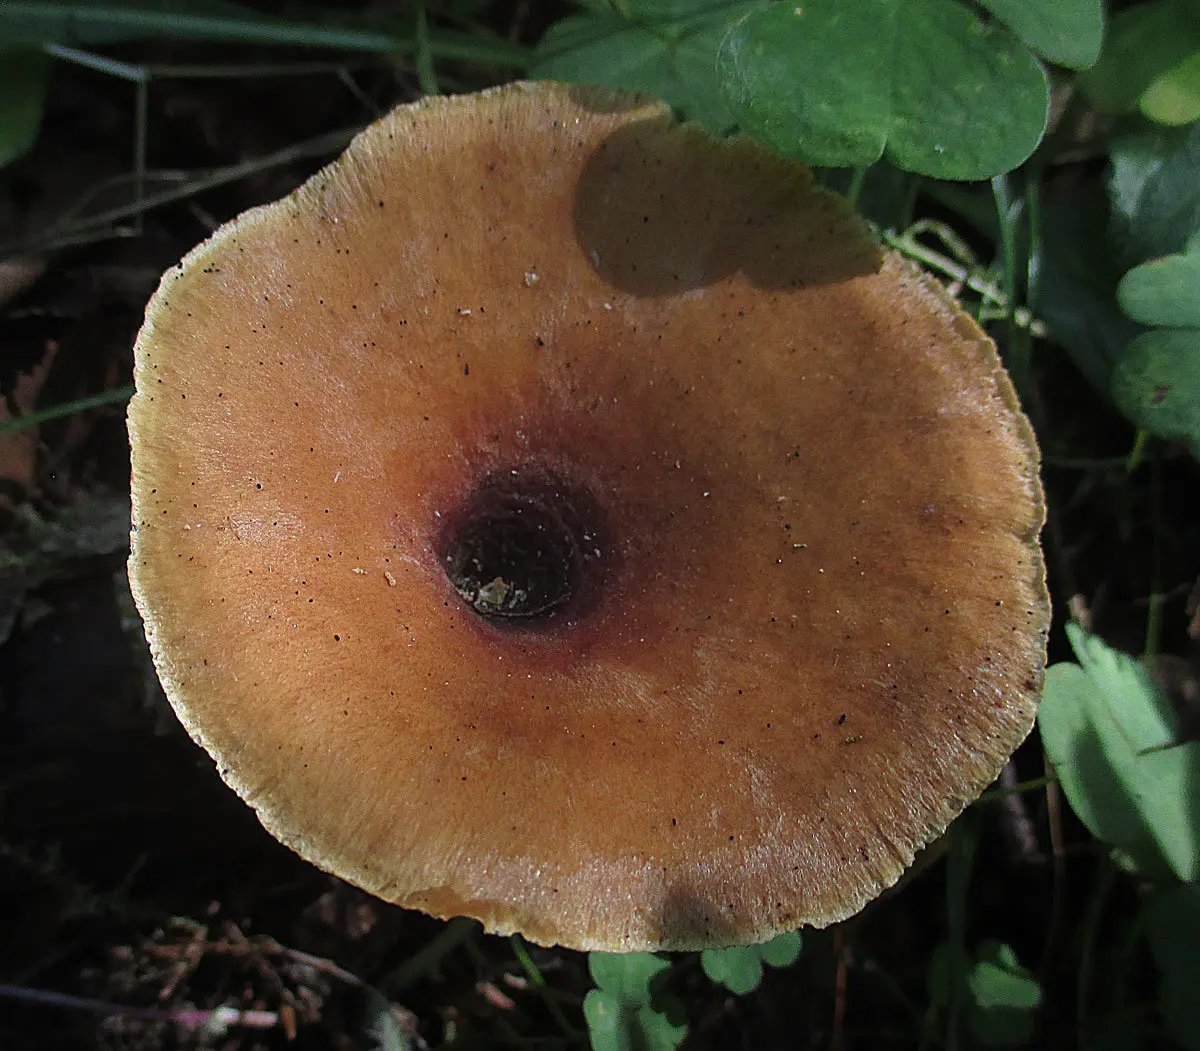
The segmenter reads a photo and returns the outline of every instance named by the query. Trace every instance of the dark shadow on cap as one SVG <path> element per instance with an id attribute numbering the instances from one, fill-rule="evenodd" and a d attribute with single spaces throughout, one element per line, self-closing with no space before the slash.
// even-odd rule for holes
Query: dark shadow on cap
<path id="1" fill-rule="evenodd" d="M 808 169 L 775 156 L 748 139 L 718 140 L 697 125 L 677 125 L 666 115 L 625 125 L 604 140 L 586 162 L 575 193 L 574 218 L 576 241 L 602 278 L 619 289 L 638 296 L 664 296 L 701 288 L 741 271 L 757 289 L 788 290 L 838 282 L 877 271 L 883 256 L 865 224 L 842 198 L 814 186 Z"/>

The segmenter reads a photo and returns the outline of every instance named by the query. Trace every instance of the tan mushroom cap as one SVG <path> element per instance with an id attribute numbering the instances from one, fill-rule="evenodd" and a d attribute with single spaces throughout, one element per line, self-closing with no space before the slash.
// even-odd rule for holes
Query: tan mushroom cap
<path id="1" fill-rule="evenodd" d="M 270 831 L 311 861 L 386 899 L 442 916 L 469 914 L 493 930 L 588 950 L 683 949 L 764 940 L 784 930 L 846 918 L 880 892 L 993 778 L 1034 721 L 1049 613 L 1038 535 L 1043 516 L 1036 444 L 992 344 L 936 283 L 876 247 L 843 201 L 814 187 L 807 172 L 745 141 L 720 142 L 645 99 L 538 83 L 403 106 L 362 133 L 343 156 L 286 199 L 236 218 L 164 276 L 136 346 L 136 393 L 130 408 L 135 534 L 129 569 L 161 679 L 181 719 Z M 444 571 L 448 539 L 475 520 L 479 492 L 530 499 L 568 530 L 575 575 L 571 598 L 526 621 L 485 616 Z"/>

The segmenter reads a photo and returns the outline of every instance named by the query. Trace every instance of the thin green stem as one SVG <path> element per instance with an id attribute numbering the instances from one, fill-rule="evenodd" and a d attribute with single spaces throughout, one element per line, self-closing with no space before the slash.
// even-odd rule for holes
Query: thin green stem
<path id="1" fill-rule="evenodd" d="M 149 78 L 138 79 L 135 85 L 135 127 L 133 153 L 134 201 L 139 203 L 145 197 L 148 141 Z M 139 211 L 134 218 L 134 234 L 139 237 L 143 232 L 143 224 L 144 212 Z"/>
<path id="2" fill-rule="evenodd" d="M 1036 335 L 1044 335 L 1046 326 L 1025 307 L 1010 308 L 1011 299 L 1004 289 L 980 270 L 929 247 L 916 239 L 916 234 L 922 232 L 933 233 L 941 239 L 946 235 L 926 220 L 912 225 L 899 235 L 887 230 L 880 231 L 880 235 L 885 242 L 903 255 L 947 278 L 962 285 L 1000 307 L 1006 316 L 1011 316 L 1019 326 L 1028 328 Z"/>
<path id="3" fill-rule="evenodd" d="M 477 921 L 462 917 L 456 917 L 448 922 L 439 934 L 423 947 L 390 972 L 377 985 L 383 994 L 391 998 L 417 982 L 429 976 L 441 963 L 446 956 L 476 936 L 481 928 Z"/>
<path id="4" fill-rule="evenodd" d="M 945 1044 L 947 1051 L 957 1051 L 966 991 L 966 977 L 970 960 L 966 942 L 967 901 L 972 868 L 978 842 L 978 826 L 969 811 L 953 826 L 947 864 L 947 914 L 949 965 L 949 982 Z"/>
<path id="5" fill-rule="evenodd" d="M 573 1040 L 579 1033 L 566 1017 L 561 1007 L 553 997 L 542 974 L 526 948 L 523 938 L 518 934 L 513 934 L 510 938 L 510 945 L 527 978 L 538 991 L 548 1010 L 564 1035 Z"/>
<path id="6" fill-rule="evenodd" d="M 122 221 L 160 206 L 189 198 L 197 194 L 264 171 L 315 155 L 334 153 L 344 148 L 357 131 L 356 127 L 335 130 L 261 157 L 225 167 L 172 189 L 149 195 L 142 200 L 115 207 L 78 221 L 66 229 L 52 231 L 42 238 L 24 242 L 13 242 L 0 246 L 0 259 L 13 255 L 46 250 L 48 244 L 72 243 L 71 239 L 95 234 L 97 228 Z"/>
<path id="7" fill-rule="evenodd" d="M 54 43 L 43 44 L 44 53 L 57 59 L 97 72 L 117 78 L 137 83 L 145 82 L 149 76 L 144 66 L 124 62 L 102 55 Z"/>
<path id="8" fill-rule="evenodd" d="M 1081 954 L 1076 984 L 1077 1020 L 1080 1036 L 1080 1048 L 1087 1047 L 1084 1036 L 1089 1008 L 1088 1002 L 1094 969 L 1096 948 L 1104 907 L 1117 875 L 1117 867 L 1106 858 L 1101 876 L 1089 900 L 1083 921 Z"/>
<path id="9" fill-rule="evenodd" d="M 867 176 L 870 170 L 870 166 L 857 166 L 853 170 L 846 196 L 850 203 L 856 207 L 859 198 Z"/>
<path id="10" fill-rule="evenodd" d="M 0 436 L 95 408 L 127 401 L 134 393 L 134 386 L 124 386 L 73 401 L 60 404 L 47 409 L 0 421 Z"/>
<path id="11" fill-rule="evenodd" d="M 1164 487 L 1162 458 L 1157 447 L 1150 463 L 1151 491 L 1150 525 L 1153 532 L 1152 541 L 1152 551 L 1151 586 L 1148 604 L 1145 634 L 1144 657 L 1156 657 L 1160 651 L 1162 623 L 1163 582 L 1162 531 L 1162 518 Z"/>
<path id="12" fill-rule="evenodd" d="M 1043 790 L 1051 781 L 1051 777 L 1043 776 L 1014 784 L 1010 786 L 1002 786 L 990 788 L 981 794 L 976 802 L 981 803 L 996 801 L 1005 797 Z"/>
<path id="13" fill-rule="evenodd" d="M 1016 306 L 1023 294 L 1024 286 L 1018 275 L 1023 271 L 1019 257 L 1019 238 L 1018 234 L 1019 210 L 1007 175 L 1000 175 L 992 179 L 993 194 L 999 223 L 1001 254 L 1005 288 L 1008 300 L 1006 314 L 1007 324 L 1006 357 L 1009 370 L 1022 401 L 1028 404 L 1030 399 L 1031 367 L 1031 343 L 1027 330 L 1017 323 Z"/>
<path id="14" fill-rule="evenodd" d="M 1136 433 L 1134 443 L 1126 460 L 1126 471 L 1131 474 L 1141 463 L 1150 438 L 1149 431 L 1139 428 Z"/>
<path id="15" fill-rule="evenodd" d="M 126 38 L 164 38 L 221 41 L 239 44 L 261 44 L 412 55 L 416 49 L 416 41 L 405 36 L 371 29 L 360 29 L 268 18 L 187 13 L 181 10 L 147 10 L 114 4 L 5 0 L 4 13 L 6 23 L 20 29 L 22 21 L 34 27 L 48 40 L 87 36 L 89 32 L 104 31 Z M 532 53 L 527 46 L 495 36 L 481 36 L 446 30 L 430 36 L 430 49 L 437 58 L 519 68 L 529 65 Z M 94 56 L 98 62 L 107 62 L 100 56 Z"/>
<path id="16" fill-rule="evenodd" d="M 415 0 L 415 23 L 416 67 L 420 89 L 424 95 L 440 95 L 440 88 L 434 65 L 434 61 L 430 45 L 430 32 L 426 8 L 424 0 Z"/>

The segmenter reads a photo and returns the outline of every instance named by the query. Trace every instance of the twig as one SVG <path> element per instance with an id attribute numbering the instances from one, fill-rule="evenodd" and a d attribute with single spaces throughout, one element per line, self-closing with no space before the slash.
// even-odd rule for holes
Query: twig
<path id="1" fill-rule="evenodd" d="M 1020 862 L 1027 864 L 1044 862 L 1045 860 L 1032 820 L 1028 812 L 1023 795 L 1018 789 L 1015 765 L 1010 761 L 1004 767 L 999 778 L 1001 788 L 1007 790 L 996 797 L 1000 807 L 1001 825 L 1005 836 Z"/>
<path id="2" fill-rule="evenodd" d="M 118 1016 L 148 1021 L 178 1024 L 189 1029 L 222 1032 L 234 1025 L 260 1029 L 274 1028 L 281 1021 L 278 1012 L 259 1010 L 241 1010 L 226 1006 L 209 1009 L 181 1008 L 147 1008 L 122 1005 L 96 999 L 78 997 L 53 991 L 0 984 L 0 997 L 110 1016 Z"/>

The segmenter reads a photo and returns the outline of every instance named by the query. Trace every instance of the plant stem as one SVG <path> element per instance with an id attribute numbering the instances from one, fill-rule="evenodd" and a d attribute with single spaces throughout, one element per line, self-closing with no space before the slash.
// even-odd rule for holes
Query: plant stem
<path id="1" fill-rule="evenodd" d="M 391 997 L 426 977 L 435 970 L 445 957 L 464 943 L 475 937 L 480 928 L 476 921 L 462 917 L 456 917 L 448 922 L 437 936 L 384 977 L 378 984 L 384 994 Z"/>
<path id="2" fill-rule="evenodd" d="M 1118 870 L 1110 859 L 1106 859 L 1100 879 L 1088 903 L 1083 922 L 1081 953 L 1076 985 L 1077 1019 L 1080 1034 L 1081 1048 L 1086 1046 L 1084 1039 L 1085 1023 L 1088 1017 L 1088 999 L 1092 978 L 1097 940 L 1104 906 L 1114 883 Z"/>
<path id="3" fill-rule="evenodd" d="M 430 46 L 430 34 L 426 6 L 424 0 L 415 0 L 415 23 L 416 67 L 420 89 L 424 95 L 434 95 L 441 94 Z"/>
<path id="4" fill-rule="evenodd" d="M 0 421 L 0 436 L 19 430 L 82 412 L 97 407 L 127 401 L 134 393 L 134 386 L 124 386 L 73 401 L 62 403 L 47 409 Z"/>
<path id="5" fill-rule="evenodd" d="M 547 1008 L 562 1032 L 570 1039 L 577 1037 L 577 1032 L 563 1012 L 561 1007 L 553 997 L 542 974 L 530 955 L 520 934 L 513 934 L 510 939 L 510 944 L 517 959 L 529 980 L 538 991 Z"/>

